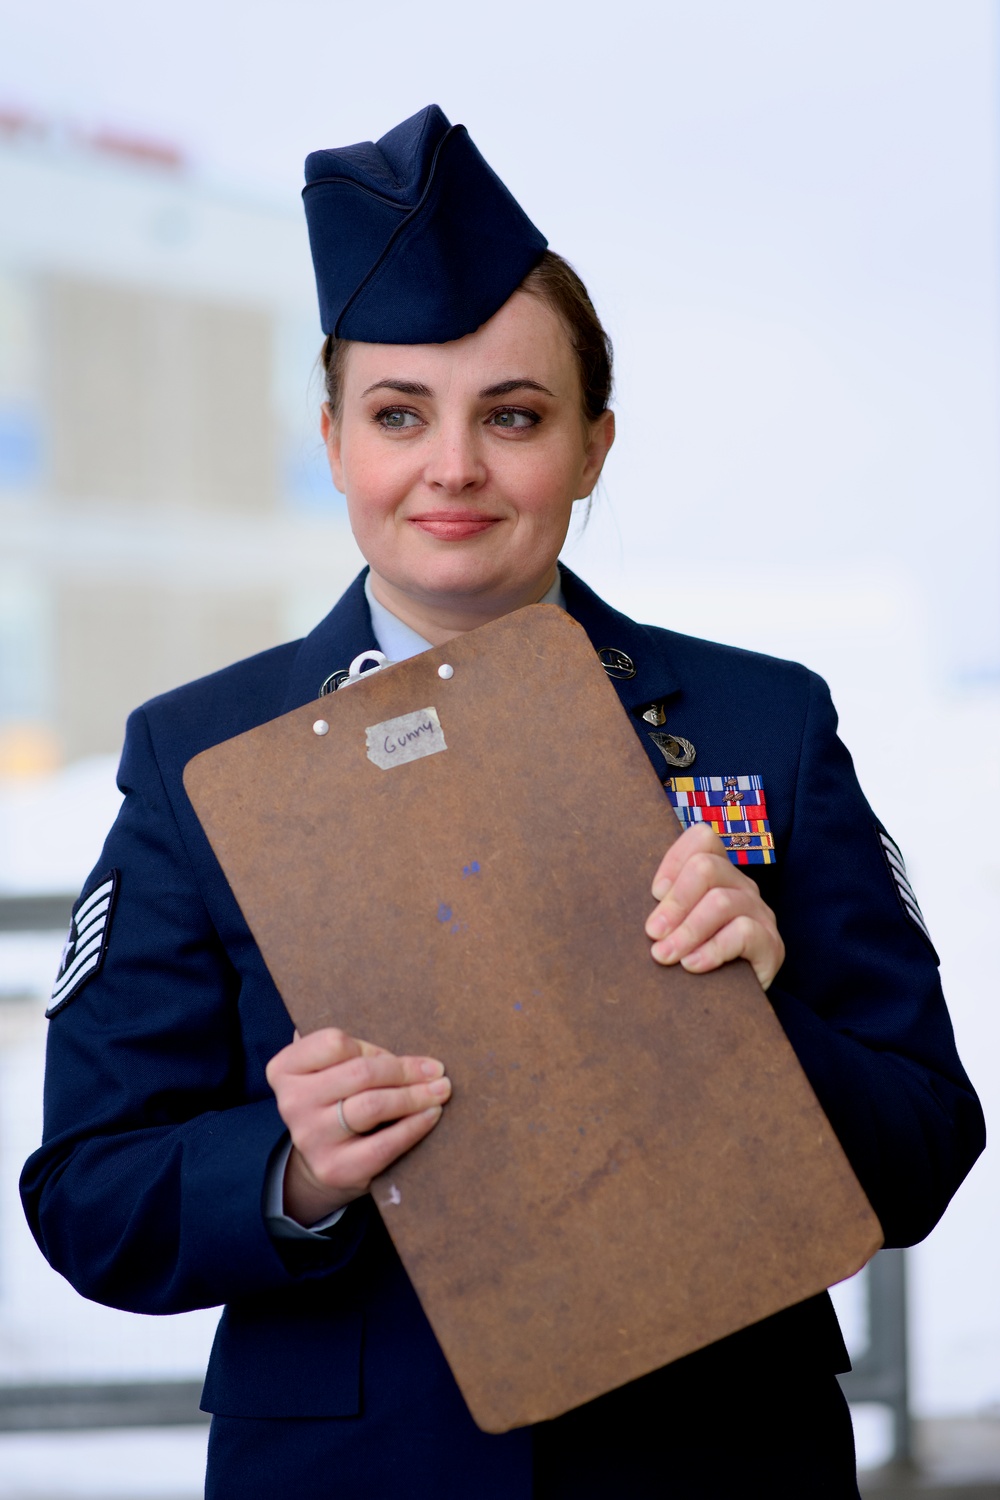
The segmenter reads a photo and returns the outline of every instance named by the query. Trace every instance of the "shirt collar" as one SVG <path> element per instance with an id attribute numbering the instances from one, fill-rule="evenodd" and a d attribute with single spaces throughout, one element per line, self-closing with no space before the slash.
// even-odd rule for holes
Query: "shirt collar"
<path id="1" fill-rule="evenodd" d="M 372 628 L 379 648 L 390 662 L 398 663 L 409 659 L 430 648 L 431 644 L 375 598 L 371 585 L 371 572 L 365 576 L 364 591 L 370 611 Z M 538 602 L 545 604 L 553 604 L 562 609 L 566 609 L 560 571 L 557 566 L 555 581 Z"/>

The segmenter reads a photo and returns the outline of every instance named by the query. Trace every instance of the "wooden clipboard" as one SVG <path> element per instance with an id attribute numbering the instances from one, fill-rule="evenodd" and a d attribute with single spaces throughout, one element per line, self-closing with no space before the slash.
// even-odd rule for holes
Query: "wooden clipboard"
<path id="1" fill-rule="evenodd" d="M 582 629 L 554 606 L 521 610 L 204 752 L 187 765 L 184 784 L 294 1022 L 303 1033 L 331 1023 L 397 1051 L 443 1057 L 455 1092 L 435 1132 L 373 1185 L 373 1196 L 478 1426 L 492 1433 L 548 1419 L 822 1290 L 858 1270 L 881 1244 L 881 1229 L 750 967 L 741 961 L 706 977 L 654 965 L 643 930 L 655 867 L 679 830 L 674 813 Z"/>

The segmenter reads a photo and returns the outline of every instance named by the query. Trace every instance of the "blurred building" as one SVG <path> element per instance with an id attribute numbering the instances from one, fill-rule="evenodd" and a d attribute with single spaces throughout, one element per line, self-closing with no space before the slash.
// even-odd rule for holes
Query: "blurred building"
<path id="1" fill-rule="evenodd" d="M 333 489 L 317 430 L 320 388 L 314 367 L 320 339 L 304 224 L 299 209 L 238 200 L 198 183 L 171 149 L 112 135 L 82 137 L 21 116 L 0 114 L 0 676 L 0 773 L 30 772 L 119 747 L 126 713 L 144 698 L 307 629 L 329 608 L 358 565 L 342 502 Z"/>

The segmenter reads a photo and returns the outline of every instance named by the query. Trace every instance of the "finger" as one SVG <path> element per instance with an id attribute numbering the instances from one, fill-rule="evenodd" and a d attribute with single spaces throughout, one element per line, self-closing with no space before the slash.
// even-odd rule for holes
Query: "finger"
<path id="1" fill-rule="evenodd" d="M 269 1066 L 276 1064 L 286 1073 L 307 1073 L 331 1066 L 348 1058 L 361 1055 L 361 1043 L 339 1028 L 322 1028 L 305 1036 L 296 1034 L 292 1042 L 273 1057 Z"/>
<path id="2" fill-rule="evenodd" d="M 656 900 L 660 901 L 677 878 L 683 866 L 691 854 L 700 850 L 725 854 L 721 841 L 710 824 L 705 821 L 690 825 L 669 848 L 660 863 L 652 884 L 652 894 Z"/>
<path id="3" fill-rule="evenodd" d="M 413 1084 L 430 1082 L 443 1076 L 445 1066 L 438 1060 L 429 1058 L 399 1057 L 387 1053 L 368 1057 L 358 1057 L 312 1075 L 309 1085 L 309 1096 L 314 1104 L 335 1103 L 338 1099 L 352 1097 L 371 1089 L 394 1089 Z"/>
<path id="4" fill-rule="evenodd" d="M 759 920 L 764 919 L 765 909 L 756 892 L 725 886 L 713 886 L 706 890 L 701 898 L 676 926 L 668 926 L 663 936 L 653 943 L 653 956 L 658 961 L 667 962 L 677 961 L 706 941 L 740 915 Z"/>
<path id="5" fill-rule="evenodd" d="M 749 961 L 762 988 L 767 989 L 784 959 L 784 946 L 776 929 L 772 930 L 747 916 L 740 916 L 713 934 L 706 942 L 695 948 L 681 959 L 682 966 L 691 973 L 708 972 L 736 958 L 743 958 Z"/>
<path id="6" fill-rule="evenodd" d="M 363 1056 L 373 1056 L 386 1054 L 389 1050 L 370 1043 L 362 1039 L 356 1039 L 360 1048 Z"/>
<path id="7" fill-rule="evenodd" d="M 442 1107 L 438 1105 L 406 1117 L 373 1134 L 342 1139 L 311 1150 L 306 1146 L 297 1147 L 311 1175 L 323 1188 L 359 1194 L 366 1191 L 372 1179 L 388 1167 L 432 1130 L 442 1116 Z"/>
<path id="8" fill-rule="evenodd" d="M 686 860 L 677 877 L 646 921 L 646 933 L 654 941 L 665 936 L 683 922 L 710 891 L 717 888 L 744 890 L 755 899 L 759 896 L 756 885 L 730 862 L 717 838 L 718 850 L 703 847 L 695 848 Z"/>
<path id="9" fill-rule="evenodd" d="M 352 1172 L 359 1172 L 366 1184 L 386 1169 L 434 1128 L 443 1113 L 440 1104 L 431 1104 L 417 1115 L 408 1115 L 370 1136 L 356 1136 L 342 1147 L 343 1155 Z"/>
<path id="10" fill-rule="evenodd" d="M 410 1058 L 399 1059 L 388 1053 L 372 1058 L 357 1058 L 331 1068 L 308 1074 L 282 1074 L 277 1068 L 268 1074 L 282 1117 L 299 1145 L 303 1135 L 313 1136 L 317 1130 L 333 1129 L 331 1115 L 340 1101 L 355 1098 L 370 1090 L 390 1092 L 420 1084 L 428 1085 L 441 1080 L 444 1066 L 437 1060 Z M 422 1101 L 422 1106 L 447 1095 L 447 1090 L 430 1092 Z M 396 1115 L 391 1110 L 382 1118 L 394 1118 L 407 1111 L 405 1096 L 401 1094 L 401 1105 Z M 356 1129 L 372 1128 L 348 1116 L 349 1122 Z"/>
<path id="11" fill-rule="evenodd" d="M 274 1088 L 272 1072 L 287 1075 L 318 1074 L 351 1060 L 364 1061 L 366 1066 L 373 1059 L 394 1059 L 394 1055 L 385 1049 L 355 1038 L 337 1028 L 324 1028 L 305 1037 L 300 1037 L 272 1058 L 267 1071 L 268 1080 Z M 435 1058 L 410 1059 L 417 1071 L 415 1076 L 439 1076 L 443 1071 L 443 1065 Z M 363 1073 L 356 1087 L 366 1087 L 367 1074 Z M 404 1079 L 386 1077 L 383 1081 L 404 1081 Z"/>
<path id="12" fill-rule="evenodd" d="M 446 1076 L 436 1080 L 407 1087 L 368 1090 L 342 1099 L 334 1110 L 339 1128 L 341 1117 L 352 1135 L 365 1134 L 381 1126 L 446 1102 L 453 1091 L 451 1082 Z"/>
<path id="13" fill-rule="evenodd" d="M 359 1038 L 355 1038 L 364 1052 L 380 1052 L 386 1050 Z M 293 1040 L 297 1042 L 302 1040 L 301 1034 L 297 1028 L 293 1028 Z"/>
<path id="14" fill-rule="evenodd" d="M 362 1039 L 356 1038 L 339 1028 L 321 1028 L 303 1037 L 296 1029 L 291 1046 L 295 1069 L 301 1071 L 315 1071 L 350 1057 L 384 1055 L 386 1050 Z"/>

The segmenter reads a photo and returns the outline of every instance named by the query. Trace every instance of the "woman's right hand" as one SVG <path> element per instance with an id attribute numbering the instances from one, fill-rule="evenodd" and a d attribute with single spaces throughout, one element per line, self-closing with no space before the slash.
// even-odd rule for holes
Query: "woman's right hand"
<path id="1" fill-rule="evenodd" d="M 284 1178 L 284 1212 L 302 1225 L 313 1224 L 367 1192 L 372 1180 L 432 1130 L 452 1089 L 441 1062 L 428 1057 L 401 1057 L 329 1027 L 295 1040 L 272 1058 L 265 1073 L 293 1143 Z M 342 1128 L 340 1113 L 350 1129 Z"/>

